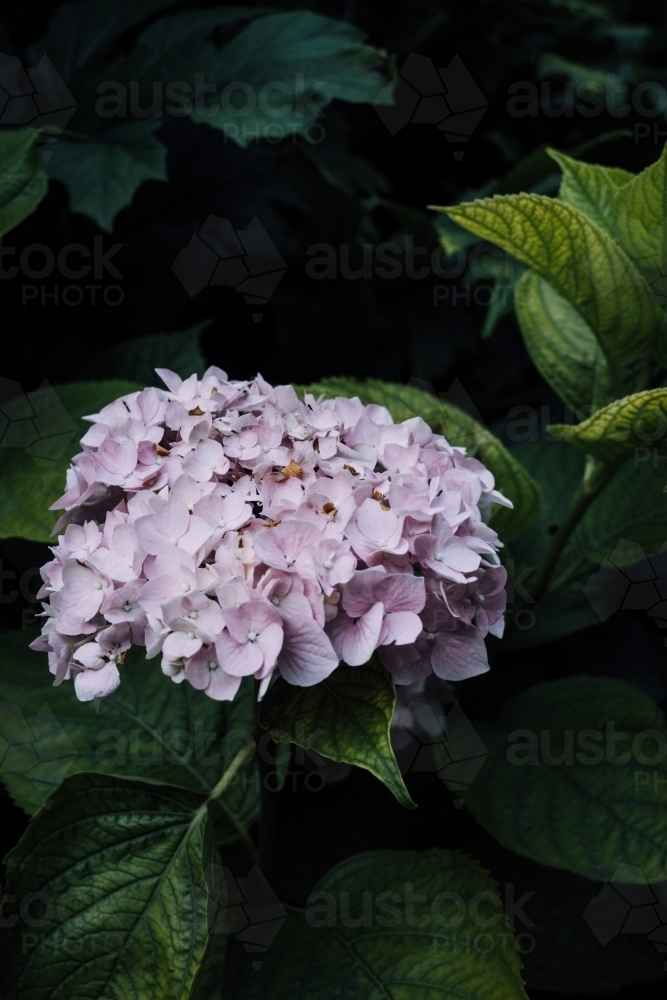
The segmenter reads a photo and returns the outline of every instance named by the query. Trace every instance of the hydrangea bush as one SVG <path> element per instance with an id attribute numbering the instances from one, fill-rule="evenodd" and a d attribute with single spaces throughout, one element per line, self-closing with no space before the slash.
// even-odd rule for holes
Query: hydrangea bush
<path id="1" fill-rule="evenodd" d="M 273 387 L 260 376 L 251 381 L 235 381 L 213 366 L 199 379 L 157 369 L 167 389 L 149 388 L 121 397 L 87 419 L 92 423 L 68 472 L 66 493 L 52 506 L 64 512 L 55 529 L 67 526 L 42 571 L 45 625 L 33 648 L 47 652 L 56 685 L 71 678 L 80 701 L 106 697 L 118 687 L 129 646 L 145 646 L 147 658 L 161 657 L 162 671 L 175 682 L 187 682 L 217 701 L 233 699 L 245 675 L 256 677 L 261 698 L 277 671 L 290 684 L 310 687 L 327 677 L 343 661 L 352 667 L 366 663 L 375 651 L 397 684 L 410 684 L 430 676 L 459 680 L 488 670 L 484 636 L 502 634 L 506 573 L 497 556 L 501 543 L 487 521 L 492 503 L 511 505 L 494 487 L 494 476 L 477 460 L 432 431 L 420 416 L 396 424 L 386 407 L 346 398 L 300 400 L 292 385 Z"/>

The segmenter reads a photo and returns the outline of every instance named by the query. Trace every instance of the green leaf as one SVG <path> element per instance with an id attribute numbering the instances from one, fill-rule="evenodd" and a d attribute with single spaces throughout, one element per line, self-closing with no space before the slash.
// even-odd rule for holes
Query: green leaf
<path id="1" fill-rule="evenodd" d="M 185 789 L 109 776 L 82 774 L 68 778 L 33 820 L 16 848 L 7 857 L 9 891 L 19 900 L 32 899 L 34 909 L 26 923 L 18 923 L 7 935 L 3 968 L 5 999 L 16 1000 L 30 996 L 34 1000 L 116 1000 L 158 996 L 163 1000 L 187 1000 L 207 945 L 211 898 L 220 888 L 211 883 L 217 857 L 209 814 L 201 796 Z M 22 947 L 38 921 L 39 947 Z"/>
<path id="2" fill-rule="evenodd" d="M 150 106 L 153 96 L 153 87 L 156 80 L 167 81 L 178 80 L 195 87 L 195 74 L 204 72 L 202 59 L 210 60 L 213 51 L 207 40 L 215 28 L 238 21 L 251 19 L 271 12 L 269 8 L 220 7 L 206 10 L 188 10 L 159 19 L 141 35 L 132 51 L 117 58 L 105 72 L 105 81 L 109 80 L 123 84 L 129 90 L 130 84 L 135 89 L 139 106 Z M 171 104 L 168 90 L 165 94 L 167 104 Z"/>
<path id="3" fill-rule="evenodd" d="M 664 452 L 665 433 L 667 429 L 667 388 L 657 388 L 630 395 L 615 401 L 597 411 L 587 419 L 576 425 L 550 425 L 549 430 L 554 436 L 571 443 L 602 462 L 610 464 L 621 461 L 641 449 L 651 453 Z"/>
<path id="4" fill-rule="evenodd" d="M 480 736 L 491 752 L 464 799 L 476 820 L 504 846 L 544 864 L 602 881 L 609 879 L 633 882 L 659 880 L 667 864 L 667 763 L 660 751 L 667 739 L 667 729 L 661 712 L 652 700 L 625 681 L 579 676 L 533 686 L 505 706 L 493 724 L 476 725 Z M 658 776 L 659 781 L 638 782 L 639 770 Z M 622 734 L 615 744 L 613 734 Z"/>
<path id="5" fill-rule="evenodd" d="M 634 179 L 635 175 L 625 170 L 586 163 L 575 159 L 550 148 L 547 153 L 560 166 L 563 176 L 558 197 L 567 204 L 585 214 L 602 229 L 615 238 L 615 228 L 614 199 L 621 188 Z"/>
<path id="6" fill-rule="evenodd" d="M 272 138 L 303 130 L 317 118 L 322 108 L 335 99 L 356 103 L 371 103 L 377 99 L 386 82 L 380 72 L 385 59 L 378 50 L 364 43 L 365 33 L 348 23 L 331 19 L 310 11 L 302 10 L 271 14 L 253 21 L 219 51 L 209 46 L 205 77 L 216 81 L 220 88 L 243 80 L 243 91 L 223 103 L 219 100 L 202 111 L 194 109 L 192 119 L 223 130 L 243 147 L 265 134 Z"/>
<path id="7" fill-rule="evenodd" d="M 625 252 L 602 230 L 580 211 L 558 200 L 535 194 L 521 194 L 495 197 L 443 209 L 452 219 L 512 254 L 549 282 L 558 293 L 575 307 L 595 335 L 611 366 L 617 369 L 647 355 L 664 336 L 664 317 L 655 297 Z"/>
<path id="8" fill-rule="evenodd" d="M 490 836 L 474 843 L 475 856 L 501 886 L 505 886 L 508 914 L 514 915 L 514 927 L 524 966 L 523 975 L 529 989 L 558 993 L 613 996 L 625 985 L 654 982 L 664 977 L 662 957 L 656 947 L 660 933 L 659 928 L 645 935 L 632 932 L 633 912 L 621 893 L 636 892 L 634 887 L 618 887 L 594 881 L 562 870 L 546 867 L 500 847 Z M 663 899 L 667 882 L 643 887 L 642 894 L 657 903 Z M 621 920 L 627 910 L 627 918 L 618 929 L 611 926 L 609 916 L 614 904 Z"/>
<path id="9" fill-rule="evenodd" d="M 0 425 L 3 433 L 0 442 L 0 538 L 21 537 L 34 541 L 48 542 L 59 514 L 48 509 L 65 491 L 65 475 L 72 456 L 81 450 L 79 441 L 90 425 L 82 421 L 81 417 L 97 412 L 105 405 L 121 396 L 143 388 L 136 384 L 122 381 L 75 382 L 53 388 L 47 385 L 34 392 L 19 395 L 1 406 Z"/>
<path id="10" fill-rule="evenodd" d="M 582 479 L 585 460 L 583 454 L 559 441 L 535 440 L 514 445 L 511 452 L 526 468 L 542 488 L 542 502 L 536 517 L 527 530 L 512 542 L 505 551 L 504 561 L 509 575 L 509 611 L 526 594 L 525 589 L 532 573 L 540 564 L 553 537 L 554 532 L 566 513 Z M 527 648 L 545 643 L 559 637 L 600 622 L 600 618 L 584 595 L 583 587 L 596 569 L 595 564 L 582 557 L 581 548 L 572 540 L 565 548 L 554 574 L 554 582 L 564 574 L 574 571 L 572 579 L 555 593 L 549 591 L 538 604 L 528 602 L 518 621 L 506 630 L 503 645 L 508 649 Z M 531 423 L 524 430 L 517 421 L 511 432 L 517 436 L 538 435 L 537 422 Z"/>
<path id="11" fill-rule="evenodd" d="M 48 179 L 40 165 L 34 147 L 36 137 L 35 133 L 25 130 L 0 132 L 0 237 L 14 228 L 34 211 L 45 195 L 48 187 Z"/>
<path id="12" fill-rule="evenodd" d="M 262 701 L 259 722 L 270 731 L 275 742 L 293 743 L 306 748 L 312 748 L 325 757 L 364 768 L 382 781 L 403 806 L 415 808 L 401 776 L 390 741 L 389 729 L 396 700 L 396 693 L 391 675 L 376 659 L 364 665 L 352 668 L 342 663 L 325 681 L 308 688 L 295 687 L 279 678 Z"/>
<path id="13" fill-rule="evenodd" d="M 120 210 L 131 203 L 138 187 L 146 180 L 167 180 L 166 165 L 166 148 L 154 134 L 159 125 L 157 119 L 147 119 L 117 126 L 106 131 L 97 138 L 85 142 L 61 139 L 54 147 L 52 159 L 47 164 L 49 175 L 63 182 L 69 190 L 71 211 L 89 215 L 103 230 L 112 231 L 115 217 Z"/>
<path id="14" fill-rule="evenodd" d="M 663 307 L 667 304 L 667 145 L 658 160 L 639 174 L 617 192 L 613 205 L 615 228 L 618 241 L 633 261 Z M 662 364 L 667 356 L 667 349 L 663 339 Z"/>
<path id="15" fill-rule="evenodd" d="M 307 387 L 305 391 L 330 398 L 337 395 L 350 397 L 358 396 L 364 404 L 376 403 L 386 406 L 397 422 L 420 415 L 436 432 L 444 434 L 451 444 L 464 447 L 487 466 L 495 477 L 497 489 L 513 502 L 513 509 L 494 506 L 491 522 L 503 540 L 510 540 L 521 532 L 536 514 L 540 500 L 540 488 L 527 471 L 492 433 L 461 409 L 420 388 L 372 379 L 362 382 L 352 378 L 327 378 L 314 385 Z"/>
<path id="16" fill-rule="evenodd" d="M 32 814 L 66 775 L 85 770 L 153 780 L 210 792 L 243 745 L 252 742 L 254 729 L 254 689 L 252 680 L 244 681 L 233 702 L 215 702 L 187 684 L 176 685 L 162 674 L 157 660 L 147 661 L 142 650 L 135 647 L 128 656 L 118 691 L 101 703 L 98 714 L 90 703 L 78 702 L 70 682 L 54 687 L 45 654 L 31 651 L 27 646 L 36 635 L 25 630 L 0 635 L 0 776 L 16 804 Z M 256 761 L 249 761 L 237 779 L 214 805 L 217 833 L 222 842 L 236 840 L 258 817 L 259 799 Z"/>
<path id="17" fill-rule="evenodd" d="M 309 897 L 306 917 L 292 915 L 268 950 L 258 974 L 250 969 L 250 956 L 234 955 L 224 993 L 238 1000 L 303 1000 L 344 997 L 348 1000 L 433 1000 L 455 996 L 469 1000 L 520 1000 L 526 997 L 520 974 L 520 961 L 510 928 L 503 915 L 496 885 L 476 862 L 454 850 L 376 851 L 351 857 L 326 874 Z"/>
<path id="18" fill-rule="evenodd" d="M 164 384 L 155 371 L 156 367 L 171 369 L 184 379 L 195 373 L 201 378 L 206 368 L 206 362 L 199 345 L 202 332 L 210 324 L 210 320 L 206 320 L 186 330 L 179 332 L 153 334 L 145 337 L 134 338 L 112 346 L 90 360 L 78 373 L 83 378 L 91 376 L 96 372 L 104 372 L 107 377 L 131 379 L 144 386 L 156 386 L 164 389 Z"/>
<path id="19" fill-rule="evenodd" d="M 529 270 L 522 275 L 515 288 L 515 310 L 526 347 L 536 367 L 562 400 L 576 412 L 583 405 L 591 403 L 607 380 L 606 362 L 592 331 L 579 312 L 545 280 Z"/>
<path id="20" fill-rule="evenodd" d="M 662 551 L 667 540 L 667 495 L 664 491 L 664 477 L 656 470 L 664 459 L 648 446 L 642 450 L 638 449 L 635 460 L 627 462 L 615 475 L 586 513 L 575 532 L 574 541 L 581 553 L 597 563 L 602 563 L 615 550 L 620 542 L 635 542 L 648 555 Z"/>
<path id="21" fill-rule="evenodd" d="M 67 80 L 94 55 L 114 41 L 117 37 L 157 12 L 174 4 L 177 0 L 134 0 L 120 3 L 116 0 L 97 0 L 93 5 L 81 0 L 71 3 L 66 3 L 57 10 L 51 19 L 46 37 L 32 48 L 31 57 L 36 60 L 43 54 L 47 53 L 61 75 Z"/>

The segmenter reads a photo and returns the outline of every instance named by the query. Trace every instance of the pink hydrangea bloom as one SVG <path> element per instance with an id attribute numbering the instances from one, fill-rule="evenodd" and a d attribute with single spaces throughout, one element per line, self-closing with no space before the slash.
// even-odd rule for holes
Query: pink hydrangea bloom
<path id="1" fill-rule="evenodd" d="M 294 685 L 310 686 L 326 678 L 342 660 L 355 667 L 377 653 L 398 684 L 409 684 L 431 676 L 456 680 L 487 670 L 484 636 L 502 634 L 506 575 L 497 555 L 501 543 L 487 523 L 491 503 L 507 504 L 484 465 L 433 432 L 419 416 L 396 424 L 385 407 L 352 399 L 299 399 L 291 386 L 272 387 L 260 376 L 251 381 L 231 381 L 219 368 L 210 368 L 201 379 L 159 370 L 167 389 L 151 388 L 122 397 L 87 418 L 91 424 L 67 474 L 66 491 L 53 508 L 64 511 L 56 529 L 65 528 L 42 571 L 45 626 L 32 648 L 47 652 L 56 683 L 72 679 L 79 699 L 96 700 L 112 693 L 121 681 L 129 646 L 145 646 L 148 658 L 160 656 L 163 673 L 177 683 L 186 682 L 215 700 L 233 699 L 245 675 L 258 679 L 261 694 L 278 673 Z"/>

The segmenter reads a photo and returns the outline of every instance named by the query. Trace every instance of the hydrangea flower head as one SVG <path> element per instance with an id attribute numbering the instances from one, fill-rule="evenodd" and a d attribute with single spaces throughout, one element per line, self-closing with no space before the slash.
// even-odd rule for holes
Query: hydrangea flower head
<path id="1" fill-rule="evenodd" d="M 32 648 L 47 652 L 56 684 L 71 679 L 80 700 L 96 700 L 112 693 L 121 682 L 129 647 L 145 646 L 147 658 L 160 657 L 163 673 L 175 683 L 188 683 L 215 700 L 233 699 L 244 676 L 257 678 L 261 695 L 278 673 L 293 685 L 312 686 L 325 678 L 343 661 L 357 667 L 376 653 L 399 685 L 428 678 L 461 679 L 488 670 L 484 636 L 502 634 L 506 575 L 498 560 L 499 539 L 483 518 L 493 502 L 512 506 L 497 490 L 491 472 L 416 417 L 396 425 L 386 407 L 345 398 L 300 400 L 292 386 L 271 386 L 260 376 L 251 381 L 234 381 L 214 366 L 200 379 L 158 369 L 167 389 L 150 388 L 124 396 L 87 418 L 91 424 L 67 474 L 67 491 L 52 507 L 64 511 L 55 529 L 66 527 L 42 572 L 45 626 Z"/>

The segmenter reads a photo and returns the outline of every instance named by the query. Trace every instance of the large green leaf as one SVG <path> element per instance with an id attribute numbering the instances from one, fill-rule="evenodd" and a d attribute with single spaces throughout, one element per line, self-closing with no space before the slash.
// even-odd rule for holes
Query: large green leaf
<path id="1" fill-rule="evenodd" d="M 520 194 L 494 197 L 443 209 L 455 221 L 514 255 L 552 285 L 557 292 L 577 309 L 598 340 L 610 364 L 617 369 L 649 354 L 663 341 L 665 320 L 657 300 L 627 255 L 613 239 L 579 210 L 561 201 L 536 194 Z"/>
<path id="2" fill-rule="evenodd" d="M 0 237 L 11 230 L 33 212 L 46 193 L 48 186 L 48 179 L 38 161 L 34 146 L 36 137 L 34 133 L 24 130 L 0 132 Z"/>
<path id="3" fill-rule="evenodd" d="M 357 103 L 371 103 L 378 98 L 386 82 L 380 72 L 384 59 L 380 52 L 364 42 L 365 34 L 349 23 L 331 19 L 307 10 L 271 14 L 254 20 L 220 50 L 209 49 L 205 70 L 206 78 L 215 80 L 221 88 L 231 84 L 230 97 L 200 111 L 195 108 L 191 116 L 195 120 L 224 130 L 243 147 L 263 136 L 274 138 L 305 129 L 318 115 L 320 110 L 334 99 Z M 243 81 L 243 87 L 235 86 L 237 81 Z"/>
<path id="4" fill-rule="evenodd" d="M 61 6 L 52 16 L 46 37 L 32 48 L 31 57 L 36 61 L 45 52 L 54 63 L 58 72 L 68 81 L 94 55 L 111 44 L 117 37 L 157 12 L 174 4 L 177 0 L 97 0 L 93 5 L 83 0 L 77 0 Z"/>
<path id="5" fill-rule="evenodd" d="M 260 721 L 276 742 L 288 742 L 312 749 L 332 760 L 356 765 L 368 770 L 383 782 L 403 805 L 409 808 L 415 807 L 402 779 L 390 741 L 389 730 L 396 699 L 394 684 L 390 675 L 376 659 L 354 668 L 341 664 L 327 680 L 308 688 L 295 687 L 279 679 L 268 692 L 261 706 Z"/>
<path id="6" fill-rule="evenodd" d="M 523 975 L 529 989 L 560 993 L 612 996 L 625 985 L 654 982 L 664 977 L 663 959 L 657 948 L 661 934 L 659 925 L 650 931 L 651 900 L 656 904 L 665 899 L 666 882 L 642 887 L 643 916 L 646 921 L 644 934 L 633 933 L 637 914 L 626 899 L 638 891 L 635 886 L 612 886 L 540 864 L 502 848 L 490 836 L 478 839 L 471 848 L 476 858 L 505 891 L 507 914 L 512 920 L 524 966 Z M 657 911 L 652 921 L 658 925 Z"/>
<path id="7" fill-rule="evenodd" d="M 130 204 L 138 187 L 146 180 L 167 180 L 166 165 L 166 148 L 154 134 L 160 122 L 154 118 L 119 125 L 107 130 L 98 137 L 87 141 L 61 139 L 54 147 L 53 154 L 47 165 L 49 175 L 63 182 L 69 190 L 71 210 L 89 215 L 104 230 L 111 231 L 115 217 L 121 209 Z"/>
<path id="8" fill-rule="evenodd" d="M 492 515 L 492 524 L 503 540 L 510 540 L 520 534 L 536 514 L 540 501 L 540 488 L 529 473 L 494 435 L 463 410 L 420 388 L 372 379 L 362 382 L 352 378 L 327 378 L 305 390 L 329 398 L 338 395 L 350 397 L 358 396 L 364 404 L 376 403 L 386 406 L 396 421 L 402 421 L 419 415 L 436 431 L 445 435 L 452 445 L 464 447 L 486 465 L 494 475 L 497 487 L 514 505 L 513 509 L 495 506 Z"/>
<path id="9" fill-rule="evenodd" d="M 582 553 L 574 541 L 566 546 L 554 574 L 554 582 L 574 569 L 574 576 L 555 593 L 548 591 L 537 605 L 529 601 L 514 624 L 511 611 L 525 596 L 531 573 L 539 566 L 558 526 L 565 515 L 581 483 L 585 460 L 583 454 L 560 441 L 536 440 L 515 445 L 511 451 L 542 487 L 542 502 L 537 516 L 527 530 L 511 543 L 505 551 L 505 560 L 509 577 L 509 625 L 502 643 L 508 648 L 525 648 L 541 644 L 588 626 L 600 623 L 600 619 L 583 593 L 583 587 L 596 568 L 589 560 L 581 560 Z M 517 424 L 512 433 L 529 433 Z"/>
<path id="10" fill-rule="evenodd" d="M 225 994 L 240 1000 L 363 1000 L 433 1000 L 454 997 L 470 1000 L 519 1000 L 526 997 L 521 978 L 519 956 L 495 884 L 476 862 L 454 850 L 377 851 L 352 857 L 335 867 L 320 881 L 309 898 L 305 917 L 292 915 L 266 953 L 260 973 L 250 970 L 250 957 L 233 954 Z"/>
<path id="11" fill-rule="evenodd" d="M 580 552 L 589 559 L 601 564 L 613 551 L 618 559 L 617 547 L 620 541 L 633 542 L 641 546 L 646 556 L 663 550 L 667 539 L 667 495 L 664 491 L 664 477 L 659 472 L 663 458 L 650 448 L 645 448 L 619 470 L 588 510 L 575 532 L 574 540 Z"/>
<path id="12" fill-rule="evenodd" d="M 35 392 L 18 395 L 0 409 L 0 426 L 3 432 L 0 447 L 0 538 L 21 537 L 35 541 L 48 542 L 59 514 L 48 509 L 65 491 L 65 474 L 73 455 L 81 450 L 79 441 L 90 425 L 80 418 L 97 412 L 105 405 L 121 396 L 142 389 L 141 385 L 122 381 L 77 382 L 55 387 L 44 386 Z"/>
<path id="13" fill-rule="evenodd" d="M 162 674 L 157 660 L 147 661 L 139 648 L 131 650 L 117 691 L 101 703 L 98 714 L 91 703 L 78 702 L 70 682 L 54 688 L 45 655 L 31 651 L 27 644 L 36 636 L 29 631 L 4 632 L 0 637 L 0 776 L 16 803 L 32 814 L 68 773 L 93 771 L 164 782 L 210 792 L 242 746 L 253 742 L 254 722 L 254 692 L 252 680 L 244 681 L 233 702 L 215 702 L 185 683 L 177 686 Z M 216 828 L 221 841 L 236 840 L 257 818 L 259 807 L 257 764 L 250 760 L 215 806 Z"/>
<path id="14" fill-rule="evenodd" d="M 194 373 L 201 377 L 206 367 L 206 362 L 199 345 L 201 334 L 211 321 L 206 320 L 186 330 L 178 332 L 153 334 L 149 336 L 135 338 L 110 346 L 100 354 L 92 357 L 83 368 L 78 370 L 82 377 L 91 377 L 97 372 L 104 372 L 107 378 L 127 378 L 143 385 L 164 388 L 164 384 L 155 371 L 156 367 L 171 369 L 185 379 Z"/>
<path id="15" fill-rule="evenodd" d="M 632 394 L 617 400 L 598 410 L 587 419 L 576 425 L 553 425 L 548 429 L 555 436 L 572 444 L 604 463 L 613 463 L 643 451 L 650 456 L 664 453 L 667 434 L 667 388 L 658 388 Z"/>
<path id="16" fill-rule="evenodd" d="M 536 367 L 564 402 L 576 412 L 579 408 L 592 402 L 607 381 L 607 366 L 601 350 L 590 328 L 576 308 L 556 291 L 549 283 L 529 269 L 520 278 L 515 288 L 515 304 L 516 314 L 527 349 Z"/>
<path id="17" fill-rule="evenodd" d="M 629 183 L 636 176 L 622 169 L 591 164 L 577 160 L 550 148 L 548 153 L 561 169 L 563 176 L 559 192 L 560 199 L 574 208 L 584 213 L 601 228 L 607 231 L 611 236 L 615 236 L 614 229 L 615 220 L 614 211 L 614 200 L 620 188 Z"/>
<path id="18" fill-rule="evenodd" d="M 6 935 L 3 968 L 3 995 L 8 1000 L 141 1000 L 151 995 L 166 1000 L 187 1000 L 207 945 L 211 901 L 221 890 L 211 883 L 217 857 L 210 818 L 203 797 L 185 789 L 110 776 L 81 774 L 66 779 L 35 817 L 17 847 L 8 855 L 8 890 L 17 900 L 32 900 L 32 910 Z M 35 927 L 39 926 L 39 946 L 26 946 Z"/>
<path id="19" fill-rule="evenodd" d="M 587 677 L 577 677 L 535 685 L 507 704 L 494 723 L 476 726 L 490 753 L 464 800 L 478 822 L 504 845 L 539 862 L 602 881 L 613 877 L 619 881 L 658 880 L 667 865 L 667 762 L 663 755 L 667 732 L 663 715 L 652 700 L 625 681 Z M 637 780 L 642 771 L 650 778 Z M 618 876 L 620 865 L 629 866 Z"/>
<path id="20" fill-rule="evenodd" d="M 155 80 L 165 81 L 164 110 L 172 106 L 170 81 L 180 81 L 195 90 L 195 74 L 204 72 L 208 82 L 214 82 L 216 78 L 209 78 L 209 63 L 215 50 L 206 42 L 214 29 L 232 22 L 251 19 L 270 12 L 270 8 L 220 7 L 206 10 L 188 10 L 161 18 L 154 23 L 141 35 L 132 51 L 116 58 L 105 72 L 105 81 L 114 81 L 114 87 L 102 87 L 102 94 L 112 95 L 109 106 L 113 106 L 113 95 L 119 93 L 115 83 L 125 86 L 125 100 L 131 85 L 138 107 L 149 107 L 154 99 L 153 89 Z M 175 92 L 185 93 L 182 88 L 174 87 Z"/>
<path id="21" fill-rule="evenodd" d="M 618 191 L 613 205 L 615 228 L 618 240 L 648 283 L 657 299 L 663 306 L 667 305 L 667 145 L 659 159 Z M 661 360 L 664 364 L 667 348 L 663 340 L 663 354 Z"/>

